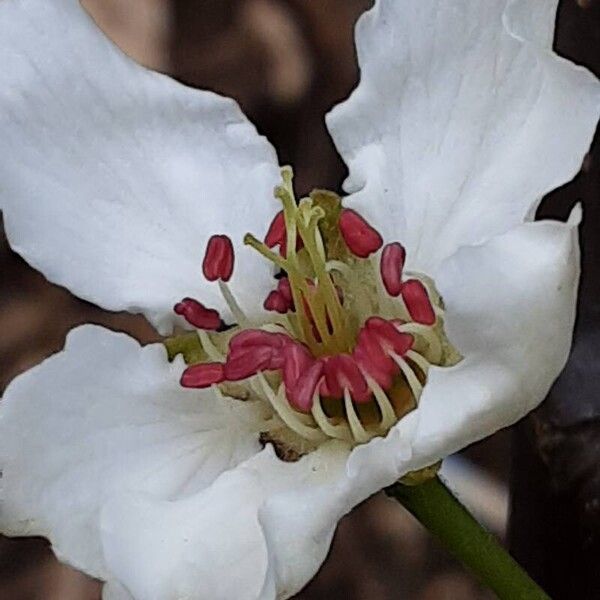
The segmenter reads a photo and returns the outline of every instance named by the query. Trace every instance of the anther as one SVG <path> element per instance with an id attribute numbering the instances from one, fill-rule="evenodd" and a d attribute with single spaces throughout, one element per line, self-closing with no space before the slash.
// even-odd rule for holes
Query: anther
<path id="1" fill-rule="evenodd" d="M 191 366 L 185 369 L 180 380 L 181 387 L 192 388 L 207 388 L 214 384 L 222 383 L 225 379 L 224 370 L 224 365 L 220 363 L 206 363 Z"/>
<path id="2" fill-rule="evenodd" d="M 324 362 L 324 370 L 326 389 L 329 395 L 335 398 L 343 398 L 345 389 L 349 391 L 353 401 L 360 403 L 368 402 L 371 397 L 371 391 L 355 360 L 350 355 L 344 354 L 340 354 L 327 358 Z"/>
<path id="3" fill-rule="evenodd" d="M 413 337 L 409 334 L 400 332 L 392 323 L 380 317 L 370 317 L 365 324 L 365 327 L 377 338 L 383 349 L 389 352 L 391 351 L 400 356 L 404 356 L 413 345 Z"/>
<path id="4" fill-rule="evenodd" d="M 226 381 L 238 381 L 246 379 L 256 374 L 261 371 L 271 368 L 271 361 L 273 352 L 272 349 L 266 346 L 260 346 L 255 348 L 245 348 L 229 355 L 224 367 L 224 373 Z"/>
<path id="5" fill-rule="evenodd" d="M 391 387 L 394 375 L 397 373 L 398 369 L 396 364 L 384 350 L 378 340 L 375 334 L 366 328 L 362 328 L 358 335 L 357 344 L 353 352 L 353 355 L 357 363 L 362 370 L 370 375 L 382 388 L 387 389 Z"/>
<path id="6" fill-rule="evenodd" d="M 234 260 L 234 250 L 230 238 L 224 235 L 213 235 L 208 242 L 202 268 L 205 278 L 210 281 L 221 280 L 225 282 L 229 281 L 233 272 Z"/>
<path id="7" fill-rule="evenodd" d="M 216 310 L 207 308 L 198 301 L 191 298 L 185 298 L 174 306 L 174 312 L 180 316 L 184 317 L 187 322 L 198 329 L 209 330 L 216 330 L 222 325 L 222 320 L 219 314 Z"/>
<path id="8" fill-rule="evenodd" d="M 286 230 L 284 212 L 280 210 L 274 218 L 270 225 L 267 233 L 264 239 L 264 242 L 267 247 L 271 248 L 285 243 L 286 239 Z"/>
<path id="9" fill-rule="evenodd" d="M 294 306 L 289 280 L 286 278 L 281 278 L 278 283 L 276 290 L 272 290 L 268 295 L 263 304 L 263 306 L 266 310 L 273 311 L 284 314 L 291 310 L 293 310 Z"/>
<path id="10" fill-rule="evenodd" d="M 371 254 L 377 251 L 383 244 L 383 240 L 380 234 L 361 216 L 355 211 L 351 209 L 343 209 L 339 219 L 339 229 L 346 244 L 352 253 L 361 258 L 366 258 Z"/>
<path id="11" fill-rule="evenodd" d="M 291 285 L 287 277 L 281 277 L 278 282 L 277 286 L 277 290 L 282 296 L 290 305 L 293 309 L 293 297 L 291 289 Z"/>
<path id="12" fill-rule="evenodd" d="M 404 266 L 406 256 L 406 252 L 403 246 L 397 242 L 386 244 L 382 252 L 380 263 L 380 271 L 383 283 L 388 294 L 394 297 L 400 296 L 402 283 L 402 273 Z"/>
<path id="13" fill-rule="evenodd" d="M 314 359 L 306 347 L 297 343 L 288 345 L 284 351 L 283 379 L 286 391 L 286 396 L 291 405 L 303 412 L 310 412 L 312 407 L 314 394 L 323 372 L 323 366 L 321 362 Z"/>
<path id="14" fill-rule="evenodd" d="M 274 218 L 270 225 L 264 240 L 265 245 L 270 248 L 273 248 L 279 246 L 281 256 L 286 257 L 287 255 L 287 234 L 284 211 L 280 211 Z M 296 237 L 296 251 L 299 251 L 303 247 L 303 243 L 301 237 Z"/>
<path id="15" fill-rule="evenodd" d="M 233 337 L 229 345 L 229 351 L 225 366 L 225 378 L 230 381 L 239 381 L 255 375 L 260 371 L 267 370 L 281 369 L 284 365 L 283 351 L 286 345 L 290 343 L 290 339 L 284 334 L 271 333 L 256 329 L 250 329 L 242 332 Z"/>
<path id="16" fill-rule="evenodd" d="M 289 305 L 279 292 L 273 289 L 268 295 L 263 304 L 265 310 L 277 312 L 281 314 L 285 314 L 289 309 Z"/>
<path id="17" fill-rule="evenodd" d="M 426 325 L 433 325 L 437 319 L 426 289 L 422 282 L 416 279 L 411 279 L 402 284 L 401 294 L 407 309 L 413 321 Z"/>

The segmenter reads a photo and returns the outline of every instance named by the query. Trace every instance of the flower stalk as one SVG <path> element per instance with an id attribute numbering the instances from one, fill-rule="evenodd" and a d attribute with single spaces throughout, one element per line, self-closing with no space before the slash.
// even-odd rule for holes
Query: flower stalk
<path id="1" fill-rule="evenodd" d="M 417 485 L 406 485 L 398 482 L 386 489 L 386 494 L 399 502 L 429 530 L 434 536 L 438 538 L 448 551 L 461 561 L 474 576 L 493 591 L 500 600 L 550 600 L 549 596 L 536 584 L 524 570 L 499 543 L 493 535 L 480 525 L 437 476 Z"/>

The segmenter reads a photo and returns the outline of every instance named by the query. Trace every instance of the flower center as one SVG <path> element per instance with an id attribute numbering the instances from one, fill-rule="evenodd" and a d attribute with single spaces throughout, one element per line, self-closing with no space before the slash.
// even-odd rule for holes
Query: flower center
<path id="1" fill-rule="evenodd" d="M 209 241 L 203 264 L 204 277 L 217 283 L 237 322 L 227 327 L 217 312 L 188 297 L 175 306 L 175 311 L 196 328 L 197 332 L 165 341 L 171 356 L 181 352 L 189 365 L 181 379 L 182 386 L 196 388 L 214 387 L 217 392 L 236 401 L 259 401 L 269 408 L 261 440 L 273 442 L 285 457 L 298 456 L 334 437 L 356 445 L 386 433 L 401 417 L 417 406 L 431 365 L 445 366 L 454 364 L 461 358 L 450 345 L 443 331 L 443 304 L 432 280 L 422 274 L 404 272 L 405 250 L 397 241 L 383 246 L 382 236 L 355 211 L 343 207 L 339 197 L 328 191 L 316 191 L 296 203 L 290 167 L 282 169 L 283 183 L 274 190 L 283 207 L 273 220 L 263 242 L 248 233 L 243 241 L 279 269 L 278 283 L 262 303 L 270 316 L 255 323 L 247 318 L 227 286 L 234 264 L 234 248 L 227 236 L 215 235 Z"/>

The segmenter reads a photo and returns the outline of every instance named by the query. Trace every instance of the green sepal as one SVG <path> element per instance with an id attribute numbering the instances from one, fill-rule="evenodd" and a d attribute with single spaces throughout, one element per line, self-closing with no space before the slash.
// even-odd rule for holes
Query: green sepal
<path id="1" fill-rule="evenodd" d="M 173 361 L 177 355 L 182 355 L 186 364 L 191 365 L 206 362 L 210 359 L 202 347 L 198 334 L 195 332 L 191 332 L 168 338 L 162 341 L 167 350 L 169 361 Z"/>

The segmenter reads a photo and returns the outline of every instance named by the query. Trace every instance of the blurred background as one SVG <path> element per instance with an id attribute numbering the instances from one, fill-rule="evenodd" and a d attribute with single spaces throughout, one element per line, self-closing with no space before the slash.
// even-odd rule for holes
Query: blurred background
<path id="1" fill-rule="evenodd" d="M 282 163 L 293 164 L 300 194 L 319 186 L 339 191 L 345 172 L 325 129 L 323 115 L 335 104 L 347 96 L 359 79 L 353 43 L 353 25 L 372 0 L 84 0 L 84 4 L 102 29 L 126 52 L 144 65 L 169 74 L 190 85 L 213 90 L 235 98 L 257 126 L 274 143 Z M 553 598 L 600 598 L 600 580 L 596 571 L 600 553 L 600 348 L 600 169 L 596 142 L 576 180 L 549 196 L 542 205 L 540 215 L 564 218 L 576 201 L 584 202 L 583 249 L 584 267 L 576 341 L 572 361 L 543 406 L 513 429 L 502 431 L 446 463 L 444 469 L 451 486 L 490 529 L 502 538 Z M 342 520 L 329 557 L 319 574 L 297 598 L 302 600 L 333 599 L 479 600 L 491 597 L 399 506 L 379 493 Z M 0 391 L 17 375 L 63 347 L 65 335 L 75 325 L 90 321 L 128 332 L 144 342 L 157 337 L 142 317 L 104 312 L 44 280 L 9 249 L 0 232 Z M 100 597 L 100 584 L 58 563 L 42 539 L 0 539 L 0 600 L 92 600 Z M 600 74 L 600 0 L 563 0 L 560 4 L 556 50 Z"/>

